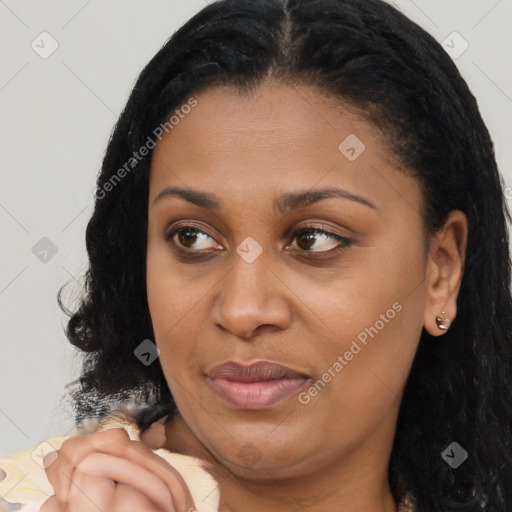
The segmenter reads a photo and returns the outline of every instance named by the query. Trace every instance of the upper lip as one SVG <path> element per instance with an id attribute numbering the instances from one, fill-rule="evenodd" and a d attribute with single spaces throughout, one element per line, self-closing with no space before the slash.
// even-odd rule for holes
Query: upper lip
<path id="1" fill-rule="evenodd" d="M 265 360 L 256 362 L 249 365 L 245 365 L 233 361 L 229 361 L 215 366 L 205 373 L 211 378 L 221 378 L 229 380 L 247 382 L 268 380 L 284 378 L 309 378 L 307 375 L 280 364 Z"/>

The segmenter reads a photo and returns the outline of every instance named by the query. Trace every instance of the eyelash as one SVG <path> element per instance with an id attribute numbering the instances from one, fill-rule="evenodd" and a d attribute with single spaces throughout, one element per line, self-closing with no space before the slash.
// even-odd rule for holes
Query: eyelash
<path id="1" fill-rule="evenodd" d="M 352 240 L 348 238 L 332 232 L 320 228 L 316 226 L 303 226 L 287 234 L 288 239 L 292 241 L 304 233 L 311 233 L 315 235 L 325 235 L 329 238 L 339 241 L 341 243 L 332 249 L 325 251 L 311 251 L 293 248 L 293 250 L 304 253 L 308 255 L 313 254 L 315 258 L 320 258 L 342 251 L 352 244 Z M 209 234 L 195 226 L 191 225 L 182 225 L 172 229 L 164 235 L 164 239 L 170 243 L 177 252 L 188 257 L 196 258 L 207 257 L 218 249 L 212 249 L 204 251 L 200 251 L 192 249 L 186 249 L 178 245 L 172 240 L 175 235 L 181 232 L 191 231 L 196 234 L 204 234 L 213 239 Z"/>

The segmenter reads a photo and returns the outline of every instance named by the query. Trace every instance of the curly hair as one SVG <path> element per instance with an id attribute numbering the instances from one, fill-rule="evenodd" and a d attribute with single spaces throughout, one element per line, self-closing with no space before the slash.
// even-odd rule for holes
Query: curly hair
<path id="1" fill-rule="evenodd" d="M 134 161 L 133 152 L 145 145 L 156 128 L 189 97 L 214 86 L 228 86 L 242 93 L 249 93 L 270 77 L 292 87 L 297 84 L 312 85 L 354 108 L 379 129 L 392 155 L 421 183 L 425 205 L 424 220 L 427 234 L 435 233 L 452 209 L 464 211 L 469 227 L 466 261 L 457 304 L 458 314 L 441 343 L 423 330 L 403 395 L 389 466 L 389 482 L 397 502 L 409 491 L 419 511 L 506 511 L 512 508 L 512 310 L 508 232 L 510 217 L 504 198 L 492 142 L 475 99 L 452 60 L 434 38 L 392 6 L 380 0 L 221 0 L 208 5 L 178 30 L 143 69 L 111 135 L 99 175 L 94 211 L 86 229 L 86 245 L 89 259 L 84 288 L 76 311 L 72 313 L 62 305 L 60 289 L 57 302 L 70 318 L 65 331 L 70 342 L 83 352 L 82 371 L 72 395 L 76 423 L 91 415 L 105 414 L 110 404 L 135 397 L 148 407 L 137 417 L 141 429 L 160 416 L 177 411 L 159 362 L 144 366 L 133 352 L 144 339 L 154 339 L 146 292 L 145 264 L 150 157 Z M 470 455 L 456 471 L 442 460 L 441 453 L 455 439 Z M 112 180 L 130 160 L 137 167 L 116 184 Z"/>

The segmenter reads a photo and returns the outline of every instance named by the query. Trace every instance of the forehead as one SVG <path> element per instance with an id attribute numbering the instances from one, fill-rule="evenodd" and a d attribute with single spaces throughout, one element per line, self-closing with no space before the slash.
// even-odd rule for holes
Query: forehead
<path id="1" fill-rule="evenodd" d="M 150 193 L 153 200 L 163 187 L 171 185 L 215 191 L 215 195 L 222 197 L 229 193 L 230 198 L 275 196 L 278 190 L 297 189 L 343 185 L 349 192 L 364 191 L 370 196 L 384 191 L 382 174 L 398 171 L 395 159 L 387 150 L 383 137 L 375 127 L 364 120 L 357 112 L 336 98 L 309 86 L 294 87 L 270 81 L 249 94 L 241 94 L 233 88 L 219 87 L 209 89 L 194 97 L 198 104 L 179 120 L 154 148 L 151 162 Z"/>
<path id="2" fill-rule="evenodd" d="M 211 150 L 213 159 L 218 153 L 228 153 L 222 156 L 227 159 L 233 153 L 238 159 L 242 154 L 263 156 L 266 152 L 274 160 L 279 160 L 281 155 L 291 156 L 286 149 L 293 148 L 297 153 L 297 159 L 301 158 L 301 153 L 314 148 L 329 149 L 332 154 L 339 155 L 338 145 L 346 137 L 355 131 L 375 149 L 383 149 L 379 134 L 352 108 L 341 103 L 339 99 L 324 93 L 319 89 L 311 86 L 291 86 L 274 82 L 266 82 L 252 93 L 242 93 L 231 87 L 217 87 L 207 90 L 195 97 L 197 106 L 179 119 L 174 115 L 175 124 L 157 145 L 152 159 L 168 158 L 170 150 L 181 153 L 183 142 L 192 142 L 197 149 Z M 202 154 L 187 154 L 187 161 L 191 162 Z"/>

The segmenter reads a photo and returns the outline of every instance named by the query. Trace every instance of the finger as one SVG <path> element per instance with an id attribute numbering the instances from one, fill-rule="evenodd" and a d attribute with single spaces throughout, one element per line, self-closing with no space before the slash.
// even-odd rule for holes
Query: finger
<path id="1" fill-rule="evenodd" d="M 79 469 L 75 469 L 67 501 L 65 502 L 61 501 L 61 510 L 68 512 L 113 512 L 114 495 L 116 487 L 114 481 L 84 473 Z"/>
<path id="2" fill-rule="evenodd" d="M 142 443 L 137 441 L 129 441 L 127 448 L 128 456 L 137 464 L 145 467 L 150 471 L 160 477 L 168 487 L 173 499 L 174 507 L 178 510 L 184 510 L 195 509 L 195 505 L 189 489 L 184 479 L 180 473 L 164 459 L 150 450 L 149 448 Z"/>
<path id="3" fill-rule="evenodd" d="M 153 512 L 161 512 L 162 509 L 156 509 L 153 501 L 129 485 L 127 485 L 89 475 L 76 469 L 74 473 L 74 479 L 70 489 L 69 497 L 69 501 L 63 509 L 67 512 L 132 512 L 136 511 Z"/>
<path id="4" fill-rule="evenodd" d="M 161 509 L 155 509 L 155 503 L 131 486 L 120 483 L 116 484 L 112 481 L 99 478 L 83 473 L 79 470 L 74 471 L 75 478 L 71 487 L 69 495 L 69 502 L 63 510 L 67 512 L 132 512 L 136 511 L 153 512 L 161 512 Z"/>
<path id="5" fill-rule="evenodd" d="M 130 440 L 128 433 L 124 429 L 118 428 L 114 428 L 99 432 L 84 436 L 78 436 L 67 439 L 62 444 L 59 450 L 56 451 L 57 457 L 45 470 L 49 481 L 60 500 L 66 502 L 68 498 L 73 472 L 77 465 L 88 455 L 95 452 L 102 451 L 116 455 L 120 455 L 125 449 Z"/>
<path id="6" fill-rule="evenodd" d="M 151 449 L 154 450 L 161 448 L 164 446 L 167 440 L 166 436 L 165 427 L 163 423 L 164 418 L 150 425 L 150 427 L 140 433 L 140 440 L 147 446 Z"/>
<path id="7" fill-rule="evenodd" d="M 40 512 L 61 512 L 59 502 L 56 496 L 54 495 L 53 495 L 45 501 L 40 509 Z"/>
<path id="8" fill-rule="evenodd" d="M 113 428 L 104 431 L 98 432 L 85 436 L 70 438 L 63 443 L 60 449 L 58 458 L 47 470 L 48 478 L 54 487 L 55 492 L 63 502 L 67 502 L 72 475 L 74 470 L 81 460 L 89 454 L 96 452 L 109 453 L 113 455 L 130 459 L 140 465 L 156 473 L 167 485 L 172 495 L 175 508 L 179 510 L 183 508 L 194 508 L 194 502 L 185 481 L 178 471 L 170 465 L 162 458 L 154 453 L 142 443 L 138 441 L 132 441 L 124 429 Z"/>
<path id="9" fill-rule="evenodd" d="M 152 472 L 129 460 L 98 452 L 87 457 L 79 463 L 75 471 L 113 482 L 114 481 L 131 486 L 138 491 L 146 496 L 160 509 L 167 512 L 175 512 L 173 501 L 173 497 L 169 489 L 161 479 Z"/>
<path id="10" fill-rule="evenodd" d="M 133 511 L 142 512 L 161 512 L 161 509 L 157 509 L 152 501 L 131 486 L 123 484 L 118 484 L 115 491 L 113 509 L 105 512 L 135 512 Z"/>

